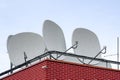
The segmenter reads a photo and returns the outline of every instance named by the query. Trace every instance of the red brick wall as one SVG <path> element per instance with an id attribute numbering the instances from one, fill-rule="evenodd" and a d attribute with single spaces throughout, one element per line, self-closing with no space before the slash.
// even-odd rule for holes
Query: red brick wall
<path id="1" fill-rule="evenodd" d="M 9 76 L 2 79 L 3 80 L 45 80 L 46 78 L 46 70 L 41 68 L 43 67 L 42 66 L 46 65 L 47 61 L 44 61 L 36 65 L 34 65 L 30 67 L 15 73 Z"/>
<path id="2" fill-rule="evenodd" d="M 47 77 L 48 75 L 47 80 L 60 80 L 58 79 L 63 80 L 120 80 L 120 71 L 108 69 L 97 67 L 88 66 L 75 64 L 70 63 L 58 62 L 50 61 L 46 64 L 48 65 L 47 73 L 46 71 L 47 75 L 46 73 Z"/>
<path id="3" fill-rule="evenodd" d="M 42 62 L 31 67 L 16 73 L 3 79 L 4 80 L 120 80 L 120 71 L 110 69 L 95 67 L 85 65 L 81 65 L 72 63 L 69 63 L 61 61 L 50 60 L 46 60 Z"/>

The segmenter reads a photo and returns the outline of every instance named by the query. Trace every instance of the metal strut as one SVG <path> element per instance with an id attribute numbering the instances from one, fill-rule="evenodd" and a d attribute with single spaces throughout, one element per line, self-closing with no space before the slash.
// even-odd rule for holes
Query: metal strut
<path id="1" fill-rule="evenodd" d="M 12 67 L 13 69 L 13 64 L 14 63 L 10 62 L 10 69 L 11 69 L 10 73 L 12 74 L 13 72 Z"/>
<path id="2" fill-rule="evenodd" d="M 27 56 L 25 52 L 24 53 L 24 60 L 26 64 L 26 68 L 28 65 L 26 62 L 27 62 Z"/>
<path id="3" fill-rule="evenodd" d="M 75 44 L 73 45 L 64 52 L 65 53 L 68 51 L 73 48 L 74 49 L 76 49 L 78 45 L 78 41 L 75 41 Z M 62 54 L 58 56 L 57 55 L 57 59 L 62 56 Z"/>
<path id="4" fill-rule="evenodd" d="M 107 53 L 106 52 L 106 46 L 104 47 L 103 48 L 94 58 L 92 58 L 88 64 L 90 64 L 95 58 L 96 60 L 96 57 L 102 53 L 103 54 Z M 103 51 L 104 51 L 104 52 L 103 53 Z"/>
<path id="5" fill-rule="evenodd" d="M 75 41 L 75 44 L 66 50 L 65 53 L 71 49 L 74 48 L 72 49 L 76 49 L 78 45 L 78 41 Z"/>

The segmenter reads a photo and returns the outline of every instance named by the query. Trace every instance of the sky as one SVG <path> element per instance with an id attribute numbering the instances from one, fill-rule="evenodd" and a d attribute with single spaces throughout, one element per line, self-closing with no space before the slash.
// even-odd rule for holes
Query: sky
<path id="1" fill-rule="evenodd" d="M 0 72 L 2 72 L 10 68 L 10 62 L 7 50 L 7 39 L 9 35 L 14 35 L 18 33 L 25 32 L 34 32 L 40 34 L 42 37 L 42 32 L 43 22 L 48 19 L 53 21 L 59 25 L 62 29 L 64 33 L 65 38 L 67 47 L 68 49 L 71 45 L 71 40 L 73 31 L 77 28 L 85 28 L 90 30 L 94 32 L 98 36 L 100 43 L 102 49 L 105 46 L 107 46 L 107 51 L 106 55 L 116 54 L 117 53 L 116 42 L 117 37 L 120 37 L 120 0 L 0 0 L 0 47 Z M 111 56 L 105 58 L 107 59 L 114 60 L 116 60 L 116 55 Z"/>

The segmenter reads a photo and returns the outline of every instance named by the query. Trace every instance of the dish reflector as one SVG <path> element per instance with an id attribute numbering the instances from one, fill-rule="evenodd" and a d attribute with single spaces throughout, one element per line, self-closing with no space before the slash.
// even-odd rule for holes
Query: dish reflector
<path id="1" fill-rule="evenodd" d="M 23 32 L 25 33 L 21 33 L 14 35 L 13 35 L 9 37 L 8 36 L 7 47 L 10 59 L 13 64 L 14 65 L 16 66 L 20 64 L 25 62 L 24 57 L 25 53 L 27 57 L 27 60 L 29 60 L 33 58 L 39 56 L 37 55 L 43 54 L 45 49 L 45 45 L 43 40 L 41 36 L 39 34 L 28 32 Z"/>
<path id="2" fill-rule="evenodd" d="M 74 30 L 72 37 L 72 42 L 73 46 L 76 42 L 77 41 L 78 41 L 78 45 L 77 48 L 74 49 L 75 54 L 77 54 L 90 57 L 94 57 L 99 53 L 100 49 L 101 51 L 99 41 L 96 35 L 96 34 L 91 31 L 87 29 L 82 28 L 78 28 Z M 87 60 L 83 62 L 87 63 L 90 62 L 88 61 L 90 60 Z M 99 55 L 98 57 L 100 57 Z"/>
<path id="3" fill-rule="evenodd" d="M 58 51 L 65 52 L 66 51 L 66 47 L 65 40 L 63 32 L 59 26 L 55 23 L 49 20 L 47 20 L 44 22 L 43 29 L 43 34 L 44 40 L 46 44 L 48 51 Z"/>

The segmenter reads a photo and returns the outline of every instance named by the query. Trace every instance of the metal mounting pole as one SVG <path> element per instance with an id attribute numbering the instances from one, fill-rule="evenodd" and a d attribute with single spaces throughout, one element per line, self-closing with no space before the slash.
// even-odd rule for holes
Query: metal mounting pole
<path id="1" fill-rule="evenodd" d="M 117 61 L 119 62 L 119 37 L 117 37 Z M 118 63 L 117 67 L 119 71 L 119 64 Z"/>
<path id="2" fill-rule="evenodd" d="M 27 61 L 27 56 L 25 52 L 24 51 L 24 56 L 25 64 Z M 26 68 L 28 65 L 29 64 L 26 64 Z"/>
<path id="3" fill-rule="evenodd" d="M 12 67 L 13 69 L 13 65 L 11 61 L 10 63 L 11 73 L 10 71 L 11 75 L 13 72 Z"/>

